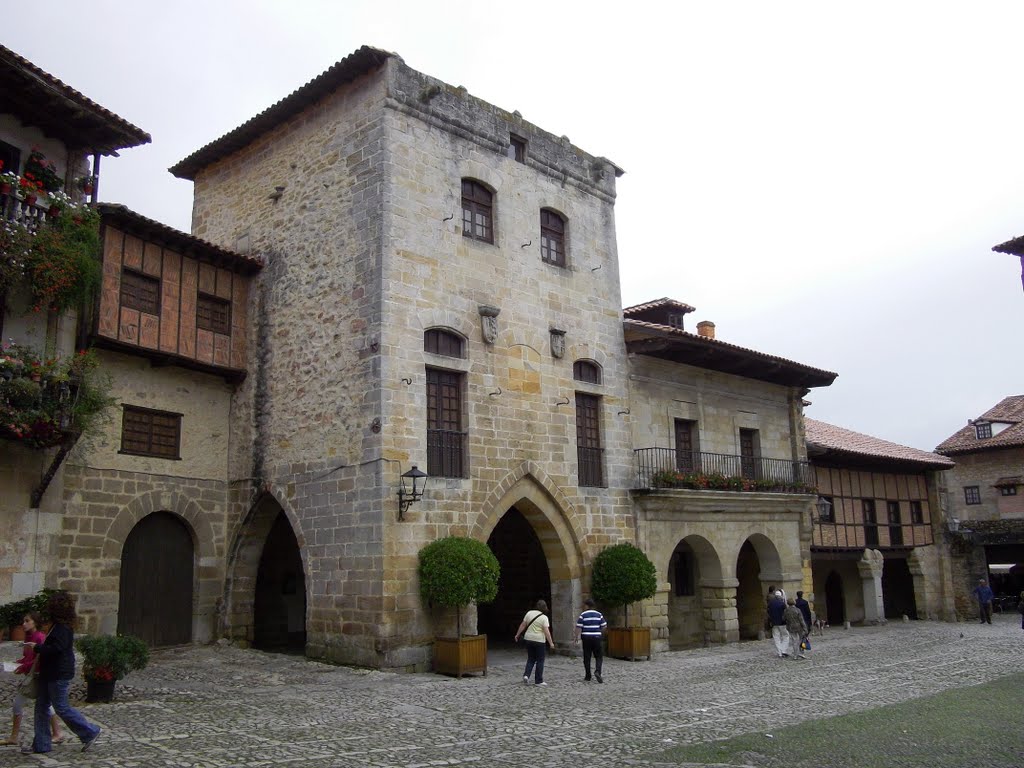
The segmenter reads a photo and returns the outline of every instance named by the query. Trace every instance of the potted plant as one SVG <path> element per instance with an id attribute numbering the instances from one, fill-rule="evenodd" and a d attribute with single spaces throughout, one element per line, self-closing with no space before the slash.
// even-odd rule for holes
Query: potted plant
<path id="1" fill-rule="evenodd" d="M 10 171 L 5 171 L 0 174 L 0 195 L 8 196 L 20 185 L 20 178 L 17 173 Z"/>
<path id="2" fill-rule="evenodd" d="M 83 676 L 87 684 L 86 702 L 109 702 L 113 699 L 116 681 L 124 678 L 130 671 L 145 669 L 149 659 L 149 650 L 145 642 L 137 637 L 125 635 L 89 635 L 78 638 L 75 643 L 76 648 L 83 656 Z"/>
<path id="3" fill-rule="evenodd" d="M 95 184 L 95 177 L 91 175 L 85 175 L 76 180 L 79 187 L 85 195 L 91 195 L 93 192 Z"/>
<path id="4" fill-rule="evenodd" d="M 485 603 L 493 601 L 497 594 L 500 569 L 497 559 L 486 544 L 470 538 L 452 536 L 435 541 L 420 550 L 418 571 L 422 598 L 430 605 L 456 609 L 456 638 L 434 638 L 434 672 L 459 676 L 472 672 L 487 674 L 487 635 L 463 636 L 461 630 L 461 611 L 471 603 Z"/>
<path id="5" fill-rule="evenodd" d="M 624 606 L 625 627 L 609 628 L 608 637 L 608 656 L 633 659 L 644 656 L 650 659 L 651 640 L 649 627 L 629 627 L 628 604 L 653 597 L 657 589 L 656 569 L 652 562 L 640 549 L 629 543 L 622 543 L 605 548 L 599 553 L 593 564 L 592 595 L 598 602 L 614 606 Z"/>

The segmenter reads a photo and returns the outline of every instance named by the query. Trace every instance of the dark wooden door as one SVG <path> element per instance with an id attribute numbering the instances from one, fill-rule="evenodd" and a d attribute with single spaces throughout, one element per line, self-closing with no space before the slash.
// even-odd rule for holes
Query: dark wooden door
<path id="1" fill-rule="evenodd" d="M 192 613 L 194 556 L 192 538 L 186 526 L 173 514 L 158 511 L 142 519 L 129 534 L 122 552 L 118 622 L 118 633 L 135 635 L 154 647 L 190 643 L 192 638 Z"/>

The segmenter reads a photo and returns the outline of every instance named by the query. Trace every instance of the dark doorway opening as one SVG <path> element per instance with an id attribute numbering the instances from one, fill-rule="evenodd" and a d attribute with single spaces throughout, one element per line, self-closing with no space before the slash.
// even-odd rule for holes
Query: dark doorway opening
<path id="1" fill-rule="evenodd" d="M 137 636 L 153 647 L 188 644 L 192 639 L 194 552 L 191 534 L 185 524 L 176 516 L 167 512 L 156 512 L 143 518 L 132 530 L 126 539 L 121 559 L 118 616 L 118 633 Z"/>
<path id="2" fill-rule="evenodd" d="M 516 630 L 527 610 L 531 609 L 538 599 L 544 599 L 550 608 L 552 604 L 550 576 L 546 558 L 540 541 L 530 522 L 513 506 L 501 519 L 489 537 L 487 544 L 498 560 L 501 568 L 498 593 L 494 602 L 478 606 L 478 633 L 487 634 L 489 646 L 511 645 Z"/>
<path id="3" fill-rule="evenodd" d="M 882 578 L 883 606 L 886 619 L 898 619 L 905 615 L 912 619 L 917 619 L 913 579 L 909 569 L 908 561 L 904 558 L 884 560 Z"/>
<path id="4" fill-rule="evenodd" d="M 837 571 L 831 571 L 826 579 L 825 586 L 825 597 L 826 615 L 825 620 L 831 625 L 842 625 L 845 621 L 845 604 L 842 580 Z"/>
<path id="5" fill-rule="evenodd" d="M 755 547 L 747 540 L 741 547 L 737 560 L 736 573 L 739 584 L 736 593 L 736 605 L 739 636 L 741 640 L 757 639 L 759 632 L 765 627 L 766 609 L 766 593 L 763 589 L 760 579 L 761 565 Z"/>
<path id="6" fill-rule="evenodd" d="M 302 561 L 297 541 L 286 515 L 280 511 L 267 537 L 261 556 L 257 575 L 254 606 L 253 646 L 257 648 L 282 652 L 304 653 L 306 641 L 305 617 L 306 611 L 306 593 Z"/>

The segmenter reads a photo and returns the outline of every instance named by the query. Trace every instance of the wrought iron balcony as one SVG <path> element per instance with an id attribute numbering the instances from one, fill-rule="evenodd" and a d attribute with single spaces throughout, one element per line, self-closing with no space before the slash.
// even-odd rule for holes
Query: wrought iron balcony
<path id="1" fill-rule="evenodd" d="M 683 488 L 702 490 L 718 490 L 787 493 L 815 493 L 814 468 L 807 462 L 701 452 L 687 452 L 661 448 L 645 448 L 634 450 L 637 473 L 636 489 Z"/>

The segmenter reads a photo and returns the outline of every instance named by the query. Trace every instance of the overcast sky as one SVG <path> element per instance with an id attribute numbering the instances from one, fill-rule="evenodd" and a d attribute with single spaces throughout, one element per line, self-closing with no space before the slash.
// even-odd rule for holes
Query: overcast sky
<path id="1" fill-rule="evenodd" d="M 688 329 L 704 318 L 715 322 L 719 339 L 840 373 L 832 387 L 812 391 L 809 416 L 927 451 L 1007 395 L 1024 393 L 1024 299 L 1016 257 L 991 252 L 991 247 L 1024 232 L 1024 100 L 1021 96 L 1023 3 L 621 2 L 347 2 L 178 0 L 174 3 L 49 0 L 45 3 L 5 3 L 0 41 L 6 46 L 152 135 L 153 143 L 102 163 L 102 197 L 183 230 L 190 229 L 192 184 L 171 177 L 168 167 L 284 97 L 363 44 L 398 52 L 407 64 L 508 110 L 622 167 L 616 210 L 623 307 L 667 295 L 695 306 Z"/>

